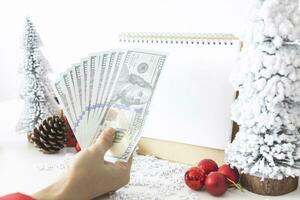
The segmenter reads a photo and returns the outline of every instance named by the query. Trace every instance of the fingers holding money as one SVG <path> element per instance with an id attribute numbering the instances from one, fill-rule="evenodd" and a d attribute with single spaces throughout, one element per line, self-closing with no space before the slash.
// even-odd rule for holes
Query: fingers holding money
<path id="1" fill-rule="evenodd" d="M 100 135 L 97 139 L 95 145 L 94 143 L 91 147 L 91 150 L 96 151 L 101 155 L 101 158 L 105 156 L 103 155 L 110 149 L 113 144 L 113 142 L 115 135 L 115 130 L 112 128 L 106 128 Z"/>

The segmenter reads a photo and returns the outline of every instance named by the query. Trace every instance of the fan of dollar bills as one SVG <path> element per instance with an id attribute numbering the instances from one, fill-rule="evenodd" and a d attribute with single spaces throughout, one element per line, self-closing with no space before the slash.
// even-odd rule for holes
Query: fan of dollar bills
<path id="1" fill-rule="evenodd" d="M 54 82 L 54 89 L 70 125 L 82 149 L 86 148 L 93 144 L 101 132 L 106 127 L 111 127 L 116 130 L 116 134 L 113 145 L 109 152 L 105 155 L 105 159 L 113 162 L 118 160 L 127 161 L 134 150 L 140 138 L 141 132 L 153 93 L 162 68 L 165 62 L 166 54 L 164 53 L 146 50 L 113 50 L 91 54 L 86 58 L 80 60 L 80 63 L 74 64 L 66 72 L 62 73 L 59 79 Z"/>

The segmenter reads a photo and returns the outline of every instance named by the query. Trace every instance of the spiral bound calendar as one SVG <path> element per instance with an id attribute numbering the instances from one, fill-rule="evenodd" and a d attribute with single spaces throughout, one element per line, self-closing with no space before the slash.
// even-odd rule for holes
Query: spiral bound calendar
<path id="1" fill-rule="evenodd" d="M 158 50 L 168 53 L 168 58 L 166 61 L 165 67 L 161 73 L 161 78 L 152 101 L 151 108 L 147 117 L 147 122 L 143 128 L 142 135 L 146 137 L 219 149 L 224 149 L 231 140 L 232 126 L 232 122 L 230 118 L 231 112 L 231 105 L 235 97 L 235 93 L 229 81 L 229 76 L 233 67 L 236 63 L 237 54 L 240 50 L 242 44 L 240 40 L 233 35 L 229 34 L 171 34 L 149 33 L 121 33 L 119 36 L 119 44 L 123 47 L 129 47 Z"/>

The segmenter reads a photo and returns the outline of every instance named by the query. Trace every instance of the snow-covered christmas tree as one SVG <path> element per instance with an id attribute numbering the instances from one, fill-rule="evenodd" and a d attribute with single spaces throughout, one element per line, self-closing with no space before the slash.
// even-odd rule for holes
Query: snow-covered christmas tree
<path id="1" fill-rule="evenodd" d="M 300 126 L 300 46 L 296 43 L 300 38 L 300 13 L 298 9 L 298 0 L 253 0 L 253 7 L 250 17 L 250 21 L 244 36 L 244 47 L 241 53 L 239 61 L 239 66 L 233 72 L 231 78 L 234 87 L 239 93 L 238 99 L 234 102 L 232 110 L 232 119 L 241 126 L 232 144 L 227 148 L 225 160 L 232 165 L 238 168 L 243 173 L 255 176 L 261 178 L 280 180 L 290 177 L 298 177 L 300 174 L 300 136 L 298 129 Z"/>
<path id="2" fill-rule="evenodd" d="M 24 101 L 24 109 L 21 117 L 18 123 L 16 128 L 17 132 L 23 133 L 27 133 L 33 130 L 34 127 L 44 119 L 49 116 L 51 116 L 58 113 L 59 111 L 54 98 L 54 93 L 51 86 L 50 81 L 47 77 L 48 72 L 50 72 L 50 68 L 47 61 L 44 57 L 42 53 L 39 49 L 42 43 L 38 34 L 31 20 L 27 16 L 26 20 L 23 45 L 24 49 L 24 63 L 20 71 L 23 76 L 23 79 L 20 90 L 20 96 Z"/>

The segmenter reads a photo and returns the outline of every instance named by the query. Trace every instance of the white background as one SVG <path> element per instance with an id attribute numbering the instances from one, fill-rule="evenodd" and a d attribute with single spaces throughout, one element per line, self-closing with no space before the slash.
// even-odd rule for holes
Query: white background
<path id="1" fill-rule="evenodd" d="M 243 30 L 244 19 L 249 8 L 249 0 L 176 0 L 123 0 L 91 1 L 87 0 L 83 1 L 41 0 L 0 0 L 0 101 L 17 97 L 19 87 L 18 82 L 20 78 L 17 74 L 17 71 L 22 62 L 22 55 L 21 42 L 25 19 L 26 15 L 30 16 L 36 27 L 42 39 L 44 46 L 42 50 L 46 57 L 49 61 L 55 73 L 62 72 L 72 64 L 89 53 L 107 49 L 112 47 L 113 43 L 117 42 L 119 32 L 186 32 L 209 33 L 231 33 L 238 34 Z"/>

